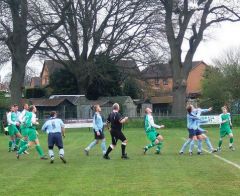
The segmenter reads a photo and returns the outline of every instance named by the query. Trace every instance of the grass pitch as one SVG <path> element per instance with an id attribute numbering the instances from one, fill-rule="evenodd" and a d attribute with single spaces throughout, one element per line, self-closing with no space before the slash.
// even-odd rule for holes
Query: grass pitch
<path id="1" fill-rule="evenodd" d="M 142 148 L 150 142 L 147 140 L 143 129 L 128 129 L 124 130 L 125 134 L 129 141 L 127 150 L 130 160 L 121 160 L 121 149 L 119 143 L 117 148 L 110 154 L 111 160 L 103 160 L 100 145 L 95 146 L 88 157 L 83 153 L 83 149 L 93 140 L 93 133 L 87 129 L 82 129 L 78 130 L 68 130 L 64 140 L 65 148 L 65 156 L 68 162 L 65 166 L 57 156 L 58 151 L 55 147 L 55 163 L 50 165 L 49 161 L 40 160 L 34 148 L 29 150 L 30 155 L 22 155 L 18 161 L 13 153 L 7 152 L 8 140 L 7 136 L 0 136 L 0 195 L 108 195 L 182 195 L 186 196 L 199 195 L 240 195 L 240 169 L 237 168 L 217 158 L 210 154 L 205 153 L 199 157 L 195 152 L 191 158 L 187 152 L 182 156 L 178 155 L 179 150 L 184 141 L 182 138 L 187 136 L 187 131 L 183 129 L 167 129 L 160 131 L 165 140 L 163 150 L 161 155 L 154 155 L 154 149 L 149 150 L 146 155 L 143 155 Z M 239 129 L 234 129 L 236 151 L 233 152 L 228 149 L 228 138 L 224 139 L 222 152 L 216 153 L 221 157 L 240 165 L 240 141 L 237 139 L 240 138 Z M 218 141 L 218 127 L 210 129 L 208 134 L 215 148 Z M 47 136 L 41 133 L 40 142 L 44 149 L 47 154 Z M 107 146 L 109 145 L 110 135 L 106 130 Z M 202 147 L 207 148 L 205 144 Z"/>

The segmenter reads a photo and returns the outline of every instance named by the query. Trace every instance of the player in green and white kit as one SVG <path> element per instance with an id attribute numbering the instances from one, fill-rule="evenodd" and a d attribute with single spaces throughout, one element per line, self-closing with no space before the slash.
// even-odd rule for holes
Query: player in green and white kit
<path id="1" fill-rule="evenodd" d="M 22 138 L 22 137 L 19 131 L 16 126 L 19 125 L 19 122 L 17 122 L 17 115 L 15 111 L 15 107 L 13 106 L 11 106 L 10 111 L 7 115 L 8 129 L 9 134 L 10 138 L 9 143 L 9 152 L 10 152 L 16 148 L 15 143 L 15 139 L 18 138 Z"/>
<path id="2" fill-rule="evenodd" d="M 20 147 L 21 147 L 27 144 L 28 142 L 28 128 L 25 123 L 25 116 L 29 109 L 29 108 L 28 104 L 24 104 L 24 108 L 20 115 L 19 116 L 19 120 L 21 123 L 20 128 L 22 137 L 23 137 L 20 142 Z M 30 154 L 26 151 L 24 153 L 26 154 Z"/>
<path id="3" fill-rule="evenodd" d="M 23 146 L 22 145 L 16 155 L 19 160 L 19 156 L 30 147 L 34 145 L 36 146 L 36 149 L 41 159 L 42 159 L 46 160 L 47 158 L 44 154 L 44 153 L 41 146 L 40 145 L 39 140 L 37 136 L 36 128 L 35 126 L 39 124 L 37 121 L 36 115 L 36 111 L 37 111 L 36 107 L 32 105 L 32 106 L 29 107 L 29 112 L 26 112 L 25 116 L 25 120 L 24 122 L 26 126 L 28 129 L 28 143 Z"/>
<path id="4" fill-rule="evenodd" d="M 164 128 L 164 125 L 162 125 L 160 126 L 155 124 L 153 118 L 152 114 L 152 110 L 150 108 L 146 108 L 145 111 L 146 114 L 144 120 L 144 126 L 147 137 L 151 142 L 150 144 L 144 147 L 144 154 L 146 154 L 147 150 L 157 145 L 156 154 L 160 154 L 161 149 L 163 144 L 163 138 L 156 130 L 156 128 Z"/>
<path id="5" fill-rule="evenodd" d="M 230 113 L 227 112 L 227 107 L 225 106 L 223 107 L 222 108 L 222 112 L 223 112 L 220 116 L 220 139 L 218 145 L 218 151 L 222 150 L 221 149 L 222 142 L 222 138 L 226 136 L 227 135 L 228 135 L 230 139 L 229 148 L 230 149 L 234 151 L 236 149 L 233 146 L 233 134 L 231 129 L 231 125 L 232 126 Z"/>

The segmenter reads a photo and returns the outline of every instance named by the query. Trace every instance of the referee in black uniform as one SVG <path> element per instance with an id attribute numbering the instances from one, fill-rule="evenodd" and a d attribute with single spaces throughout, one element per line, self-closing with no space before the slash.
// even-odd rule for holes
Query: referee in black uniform
<path id="1" fill-rule="evenodd" d="M 122 117 L 122 116 L 119 112 L 120 108 L 118 103 L 115 103 L 113 106 L 113 110 L 109 115 L 107 121 L 107 125 L 111 124 L 111 128 L 110 132 L 112 140 L 112 144 L 109 146 L 107 151 L 103 157 L 105 159 L 110 159 L 109 154 L 115 147 L 117 143 L 118 139 L 122 141 L 121 149 L 122 147 L 122 154 L 121 158 L 124 159 L 128 159 L 128 157 L 125 151 L 127 143 L 127 140 L 122 131 L 122 124 L 126 122 L 128 119 L 128 117 Z"/>

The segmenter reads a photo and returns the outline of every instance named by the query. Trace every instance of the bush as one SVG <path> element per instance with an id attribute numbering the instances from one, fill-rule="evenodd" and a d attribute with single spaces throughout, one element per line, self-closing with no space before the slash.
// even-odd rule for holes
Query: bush
<path id="1" fill-rule="evenodd" d="M 45 96 L 46 94 L 45 89 L 41 88 L 29 88 L 25 90 L 25 98 L 29 99 L 30 98 L 40 98 Z"/>
<path id="2" fill-rule="evenodd" d="M 154 117 L 155 123 L 159 125 L 165 125 L 166 129 L 169 128 L 176 128 L 187 129 L 187 122 L 186 118 L 180 118 L 180 119 L 165 117 Z M 144 119 L 143 117 L 139 118 L 141 117 L 137 118 L 131 118 L 127 121 L 129 122 L 125 124 L 125 128 L 139 128 L 144 129 Z M 240 127 L 240 115 L 233 115 L 232 118 L 233 130 L 234 128 L 235 127 Z M 219 127 L 219 125 L 215 125 L 204 125 L 203 128 L 214 128 L 218 129 Z"/>
<path id="3" fill-rule="evenodd" d="M 165 125 L 166 128 L 186 128 L 186 119 L 181 119 L 167 118 L 159 117 L 155 117 L 154 119 L 156 124 L 161 124 Z M 140 128 L 144 129 L 144 119 L 143 117 L 141 118 L 130 118 L 128 122 L 125 126 L 127 128 Z"/>

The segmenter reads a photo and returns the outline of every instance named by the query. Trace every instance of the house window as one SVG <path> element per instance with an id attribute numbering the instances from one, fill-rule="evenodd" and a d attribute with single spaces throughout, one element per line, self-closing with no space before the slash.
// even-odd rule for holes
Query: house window
<path id="1" fill-rule="evenodd" d="M 156 78 L 155 79 L 155 85 L 159 85 L 160 83 L 160 79 Z"/>
<path id="2" fill-rule="evenodd" d="M 168 85 L 168 79 L 163 79 L 163 85 Z"/>

